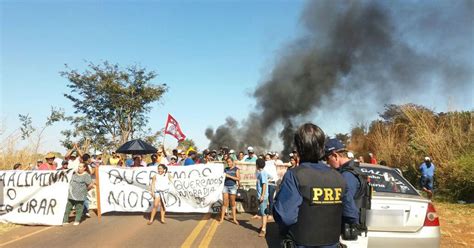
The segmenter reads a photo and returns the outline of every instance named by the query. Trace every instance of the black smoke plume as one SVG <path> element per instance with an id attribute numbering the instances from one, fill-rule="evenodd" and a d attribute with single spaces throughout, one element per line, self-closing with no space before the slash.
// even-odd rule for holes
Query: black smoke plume
<path id="1" fill-rule="evenodd" d="M 283 130 L 278 132 L 284 144 L 284 155 L 291 151 L 294 129 L 304 122 L 311 121 L 315 111 L 320 111 L 322 118 L 332 118 L 332 113 L 355 106 L 361 107 L 368 111 L 356 111 L 348 114 L 366 117 L 382 106 L 398 99 L 430 97 L 423 94 L 435 88 L 442 92 L 458 92 L 466 87 L 472 87 L 474 32 L 472 28 L 474 14 L 472 1 L 463 2 L 457 1 L 436 2 L 380 1 L 309 1 L 302 13 L 301 20 L 304 32 L 301 37 L 290 44 L 283 53 L 277 56 L 277 61 L 267 80 L 257 86 L 253 94 L 256 101 L 256 111 L 249 114 L 248 118 L 239 125 L 234 119 L 228 120 L 214 132 L 206 129 L 206 135 L 210 140 L 210 146 L 215 147 L 224 144 L 240 149 L 248 145 L 263 149 L 268 148 L 271 141 L 277 138 L 268 136 L 276 128 L 283 125 Z M 348 120 L 333 120 L 335 122 Z"/>

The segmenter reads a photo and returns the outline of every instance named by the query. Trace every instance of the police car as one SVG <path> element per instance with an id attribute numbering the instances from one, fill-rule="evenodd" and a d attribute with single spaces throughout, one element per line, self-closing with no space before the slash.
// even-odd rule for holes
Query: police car
<path id="1" fill-rule="evenodd" d="M 440 229 L 439 220 L 434 207 L 431 201 L 421 196 L 419 192 L 405 179 L 397 169 L 384 166 L 367 164 L 361 164 L 360 169 L 367 174 L 373 189 L 371 205 L 371 209 L 367 211 L 368 243 L 368 247 L 401 247 L 405 248 L 414 247 L 439 247 L 440 243 Z"/>

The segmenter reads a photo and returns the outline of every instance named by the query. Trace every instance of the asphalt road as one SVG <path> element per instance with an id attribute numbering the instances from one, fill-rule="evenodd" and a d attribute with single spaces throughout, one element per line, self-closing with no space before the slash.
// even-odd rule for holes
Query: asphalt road
<path id="1" fill-rule="evenodd" d="M 220 224 L 215 220 L 215 215 L 205 214 L 167 214 L 166 224 L 162 224 L 157 220 L 151 225 L 146 225 L 148 214 L 138 213 L 129 214 L 125 213 L 115 213 L 103 215 L 99 224 L 96 215 L 91 213 L 92 217 L 84 220 L 80 225 L 74 227 L 71 223 L 62 227 L 24 226 L 0 235 L 0 247 L 124 247 L 279 247 L 279 241 L 276 224 L 271 222 L 267 225 L 267 238 L 258 238 L 258 229 L 262 221 L 250 219 L 252 215 L 246 213 L 238 214 L 239 226 L 227 221 Z"/>

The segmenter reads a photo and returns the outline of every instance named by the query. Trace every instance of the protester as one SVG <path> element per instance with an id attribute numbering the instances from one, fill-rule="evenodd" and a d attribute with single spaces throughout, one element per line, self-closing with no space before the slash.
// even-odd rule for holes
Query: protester
<path id="1" fill-rule="evenodd" d="M 51 152 L 47 154 L 45 158 L 46 159 L 46 163 L 42 163 L 38 168 L 38 170 L 56 170 L 57 166 L 55 162 L 54 161 L 55 157 L 54 153 Z"/>
<path id="2" fill-rule="evenodd" d="M 311 123 L 306 123 L 298 128 L 294 137 L 294 141 L 300 161 L 299 166 L 286 172 L 281 184 L 280 189 L 275 201 L 274 212 L 273 212 L 275 220 L 278 224 L 281 232 L 284 236 L 283 244 L 287 245 L 294 245 L 300 247 L 310 247 L 314 246 L 337 247 L 339 243 L 343 207 L 341 198 L 345 191 L 345 182 L 343 178 L 339 173 L 320 161 L 324 154 L 325 134 L 319 127 Z M 327 197 L 329 194 L 333 194 L 331 198 Z"/>
<path id="3" fill-rule="evenodd" d="M 183 165 L 184 165 L 185 159 L 186 161 L 186 152 L 181 150 L 177 150 L 179 151 L 178 164 Z"/>
<path id="4" fill-rule="evenodd" d="M 257 176 L 256 174 L 257 181 L 256 185 L 258 201 L 259 206 L 258 213 L 262 220 L 262 225 L 260 229 L 259 237 L 265 237 L 266 233 L 267 218 L 268 212 L 268 202 L 269 194 L 267 184 L 268 186 L 268 174 L 264 169 L 266 166 L 266 162 L 262 159 L 257 159 L 256 163 L 257 171 Z"/>
<path id="5" fill-rule="evenodd" d="M 112 157 L 110 158 L 109 159 L 109 160 L 108 164 L 111 165 L 117 166 L 121 160 L 120 156 L 115 152 L 113 152 L 111 153 Z"/>
<path id="6" fill-rule="evenodd" d="M 377 161 L 374 154 L 372 153 L 368 153 L 368 154 L 370 158 L 370 164 L 377 164 Z"/>
<path id="7" fill-rule="evenodd" d="M 152 154 L 151 157 L 152 162 L 147 165 L 148 167 L 151 166 L 157 166 L 161 163 L 158 163 L 157 158 L 158 160 L 158 156 L 156 154 Z"/>
<path id="8" fill-rule="evenodd" d="M 95 168 L 100 166 L 104 164 L 103 160 L 102 159 L 102 152 L 98 151 L 96 151 L 93 156 L 93 157 L 92 161 L 91 166 Z"/>
<path id="9" fill-rule="evenodd" d="M 257 157 L 254 152 L 254 148 L 250 146 L 247 149 L 248 154 L 244 156 L 244 162 L 256 162 L 257 158 Z"/>
<path id="10" fill-rule="evenodd" d="M 343 203 L 343 229 L 352 231 L 348 232 L 343 231 L 343 239 L 348 240 L 356 240 L 358 235 L 367 231 L 365 216 L 366 210 L 370 203 L 368 187 L 367 183 L 368 181 L 367 177 L 355 164 L 355 160 L 348 158 L 348 152 L 344 144 L 339 139 L 329 139 L 325 145 L 325 160 L 330 166 L 340 172 L 346 183 L 346 190 L 342 199 Z"/>
<path id="11" fill-rule="evenodd" d="M 145 163 L 145 166 L 143 164 L 142 157 L 139 155 L 134 155 L 133 158 L 133 165 L 130 167 L 145 167 L 147 165 Z"/>
<path id="12" fill-rule="evenodd" d="M 243 151 L 240 151 L 237 157 L 237 160 L 241 162 L 244 162 L 244 157 L 245 155 Z"/>
<path id="13" fill-rule="evenodd" d="M 272 158 L 275 162 L 275 165 L 283 165 L 283 161 L 279 158 L 279 154 L 275 152 L 275 153 L 272 154 Z"/>
<path id="14" fill-rule="evenodd" d="M 32 169 L 35 170 L 39 170 L 39 168 L 41 165 L 42 163 L 43 165 L 43 160 L 39 159 L 38 159 L 36 163 L 36 166 Z"/>
<path id="15" fill-rule="evenodd" d="M 21 163 L 17 163 L 13 166 L 13 170 L 20 170 L 21 168 Z"/>
<path id="16" fill-rule="evenodd" d="M 71 211 L 73 206 L 74 206 L 76 210 L 76 214 L 75 218 L 74 225 L 79 225 L 81 220 L 84 208 L 84 202 L 87 197 L 87 193 L 93 186 L 91 176 L 86 172 L 86 168 L 84 163 L 80 163 L 76 173 L 74 173 L 71 179 L 69 186 L 69 190 L 68 201 L 66 206 L 66 210 L 63 221 L 63 224 L 68 224 L 69 220 L 69 215 Z"/>
<path id="17" fill-rule="evenodd" d="M 420 181 L 422 190 L 426 192 L 428 194 L 428 198 L 431 199 L 433 195 L 434 187 L 433 188 L 435 170 L 435 166 L 432 162 L 430 157 L 426 156 L 424 159 L 424 162 L 420 165 L 419 169 L 421 173 L 421 177 Z"/>
<path id="18" fill-rule="evenodd" d="M 183 165 L 186 166 L 190 165 L 194 165 L 195 163 L 196 156 L 196 152 L 192 150 L 188 152 L 188 158 L 186 158 Z"/>
<path id="19" fill-rule="evenodd" d="M 231 149 L 229 152 L 229 156 L 232 157 L 233 160 L 236 161 L 237 161 L 237 157 L 235 153 L 235 150 Z"/>
<path id="20" fill-rule="evenodd" d="M 297 166 L 296 157 L 293 153 L 290 153 L 289 158 L 290 156 L 290 162 L 289 160 L 290 165 L 288 169 L 291 169 L 296 167 Z"/>
<path id="21" fill-rule="evenodd" d="M 160 222 L 164 224 L 165 222 L 165 218 L 166 204 L 171 183 L 171 176 L 167 172 L 168 170 L 166 166 L 162 164 L 160 164 L 157 169 L 158 173 L 153 176 L 151 184 L 151 193 L 154 198 L 154 202 L 150 217 L 150 220 L 146 223 L 150 226 L 153 222 L 156 214 L 157 209 L 160 208 Z"/>
<path id="22" fill-rule="evenodd" d="M 133 167 L 134 163 L 134 159 L 133 159 L 132 155 L 128 154 L 127 153 L 125 163 L 126 167 Z"/>
<path id="23" fill-rule="evenodd" d="M 76 171 L 80 163 L 80 160 L 83 155 L 82 151 L 79 148 L 76 142 L 73 146 L 73 148 L 68 151 L 65 156 L 65 159 L 68 160 L 68 167 Z"/>
<path id="24" fill-rule="evenodd" d="M 157 160 L 159 164 L 163 164 L 165 165 L 169 163 L 168 158 L 167 160 L 166 155 L 163 148 L 160 148 L 157 152 Z"/>
<path id="25" fill-rule="evenodd" d="M 238 187 L 238 183 L 240 180 L 240 174 L 239 170 L 235 165 L 233 160 L 229 157 L 225 162 L 227 163 L 227 167 L 224 169 L 225 179 L 223 193 L 223 205 L 221 209 L 221 216 L 219 221 L 220 223 L 223 221 L 226 210 L 227 211 L 229 204 L 229 197 L 230 199 L 230 203 L 232 210 L 233 223 L 239 226 L 239 222 L 236 219 L 236 196 Z"/>
<path id="26" fill-rule="evenodd" d="M 68 170 L 68 163 L 70 163 L 66 160 L 63 160 L 61 164 L 61 167 L 57 169 L 60 170 Z"/>
<path id="27" fill-rule="evenodd" d="M 212 163 L 213 161 L 213 157 L 212 159 L 211 152 L 207 149 L 206 148 L 203 152 L 204 159 L 203 163 L 205 164 Z"/>
<path id="28" fill-rule="evenodd" d="M 172 157 L 171 155 L 170 162 L 168 165 L 170 166 L 174 166 L 179 165 L 177 161 L 177 157 L 173 155 Z"/>
<path id="29" fill-rule="evenodd" d="M 364 158 L 363 156 L 359 156 L 358 158 L 358 162 L 361 163 L 365 163 Z"/>
<path id="30" fill-rule="evenodd" d="M 276 165 L 276 160 L 273 158 L 267 156 L 268 159 L 265 159 L 265 164 L 264 171 L 267 173 L 268 177 L 268 182 L 267 186 L 268 194 L 268 208 L 268 217 L 269 221 L 273 221 L 273 215 L 274 197 L 277 185 L 276 182 L 280 180 L 279 179 L 277 172 Z M 276 155 L 274 154 L 273 153 L 273 157 Z"/>

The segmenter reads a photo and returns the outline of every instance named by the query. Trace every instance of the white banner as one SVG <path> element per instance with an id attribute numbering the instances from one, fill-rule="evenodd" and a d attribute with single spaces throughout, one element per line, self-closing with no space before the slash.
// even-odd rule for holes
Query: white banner
<path id="1" fill-rule="evenodd" d="M 62 225 L 68 197 L 69 182 L 72 176 L 72 170 L 66 171 L 18 171 L 0 171 L 0 222 L 8 222 L 20 224 L 39 225 Z"/>
<path id="2" fill-rule="evenodd" d="M 187 166 L 168 166 L 168 172 L 171 177 L 171 184 L 170 191 L 167 195 L 167 203 L 166 212 L 215 212 L 220 209 L 224 182 L 223 164 L 199 164 Z M 151 178 L 157 173 L 157 167 L 124 168 L 111 166 L 99 166 L 101 214 L 112 211 L 125 212 L 148 212 L 152 210 L 153 199 L 150 189 Z"/>

